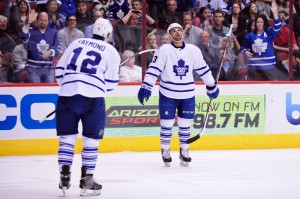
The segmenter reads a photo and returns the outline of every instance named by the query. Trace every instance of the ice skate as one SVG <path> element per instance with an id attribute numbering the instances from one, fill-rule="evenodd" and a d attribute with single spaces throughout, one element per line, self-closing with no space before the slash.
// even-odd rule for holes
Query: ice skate
<path id="1" fill-rule="evenodd" d="M 164 163 L 166 167 L 170 167 L 170 162 L 171 164 L 172 160 L 170 153 L 170 149 L 161 149 L 162 157 Z"/>
<path id="2" fill-rule="evenodd" d="M 189 162 L 191 162 L 191 159 L 189 155 L 189 150 L 187 149 L 181 149 L 180 147 L 180 149 L 179 153 L 180 151 L 179 157 L 180 161 L 180 165 L 184 167 L 188 167 L 189 166 Z"/>
<path id="3" fill-rule="evenodd" d="M 81 196 L 96 196 L 101 194 L 102 185 L 98 184 L 93 177 L 93 175 L 91 174 L 86 174 L 87 169 L 84 165 L 81 169 L 82 171 L 80 183 L 79 187 L 81 188 L 80 195 Z"/>
<path id="4" fill-rule="evenodd" d="M 60 178 L 59 189 L 62 189 L 63 195 L 66 195 L 66 191 L 70 186 L 70 176 L 71 178 L 70 166 L 68 165 L 63 165 L 62 167 L 62 171 L 60 173 Z"/>

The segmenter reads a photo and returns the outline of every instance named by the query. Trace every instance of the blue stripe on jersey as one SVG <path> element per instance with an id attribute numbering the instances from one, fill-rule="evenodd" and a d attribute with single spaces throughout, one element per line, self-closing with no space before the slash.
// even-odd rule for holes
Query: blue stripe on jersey
<path id="1" fill-rule="evenodd" d="M 259 58 L 250 58 L 249 61 L 248 65 L 249 69 L 264 70 L 272 69 L 276 63 L 276 59 L 274 55 L 273 57 Z"/>
<path id="2" fill-rule="evenodd" d="M 194 82 L 181 83 L 169 82 L 161 80 L 163 83 L 175 85 L 187 85 L 194 84 Z"/>
<path id="3" fill-rule="evenodd" d="M 70 73 L 65 73 L 65 76 L 70 75 L 75 75 L 73 74 L 78 75 L 87 75 L 87 76 L 95 78 L 100 81 L 105 85 L 105 82 L 101 79 L 96 76 L 88 74 L 79 73 L 75 72 L 68 72 Z"/>
<path id="4" fill-rule="evenodd" d="M 63 78 L 63 75 L 59 75 L 61 76 L 56 76 L 56 80 L 57 79 Z"/>
<path id="5" fill-rule="evenodd" d="M 62 86 L 70 83 L 80 82 L 86 84 L 97 88 L 105 93 L 105 91 L 101 88 L 93 84 L 80 80 L 73 80 L 75 81 L 71 81 L 63 83 Z"/>
<path id="6" fill-rule="evenodd" d="M 162 72 L 158 67 L 150 66 L 147 68 L 150 69 L 151 68 L 157 70 L 161 73 Z"/>
<path id="7" fill-rule="evenodd" d="M 199 69 L 195 69 L 195 71 L 199 71 L 204 69 L 208 66 L 206 64 L 206 66 L 198 68 Z"/>
<path id="8" fill-rule="evenodd" d="M 200 74 L 198 73 L 200 77 L 204 76 L 206 74 L 210 71 L 211 71 L 209 67 L 208 70 L 207 69 L 204 73 Z"/>
<path id="9" fill-rule="evenodd" d="M 142 82 L 145 84 L 150 87 L 152 87 L 154 86 L 146 82 Z"/>
<path id="10" fill-rule="evenodd" d="M 33 67 L 52 67 L 52 68 L 54 67 L 53 62 L 45 61 L 36 61 L 28 59 L 26 65 L 26 66 Z"/>
<path id="11" fill-rule="evenodd" d="M 56 66 L 56 69 L 64 70 L 64 67 L 58 66 Z"/>
<path id="12" fill-rule="evenodd" d="M 156 76 L 154 77 L 158 78 L 158 75 L 148 72 L 145 73 L 148 74 L 152 76 Z"/>
<path id="13" fill-rule="evenodd" d="M 175 90 L 168 88 L 165 87 L 161 85 L 159 86 L 164 89 L 169 91 L 180 92 L 190 92 L 195 90 L 196 89 L 182 90 Z"/>
<path id="14" fill-rule="evenodd" d="M 106 82 L 114 83 L 118 83 L 119 81 L 120 80 L 115 80 L 105 79 Z"/>

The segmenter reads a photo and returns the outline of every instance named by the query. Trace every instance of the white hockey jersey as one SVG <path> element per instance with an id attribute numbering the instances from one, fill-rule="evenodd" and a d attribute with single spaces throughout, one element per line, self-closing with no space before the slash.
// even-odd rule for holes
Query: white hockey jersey
<path id="1" fill-rule="evenodd" d="M 59 61 L 55 70 L 57 83 L 61 86 L 59 94 L 61 96 L 72 96 L 78 94 L 91 98 L 98 97 L 104 97 L 106 92 L 113 90 L 117 86 L 119 79 L 119 72 L 120 58 L 119 54 L 113 46 L 103 41 L 91 38 L 81 38 L 72 42 L 68 47 Z"/>
<path id="2" fill-rule="evenodd" d="M 204 60 L 200 49 L 192 44 L 187 44 L 183 43 L 183 47 L 179 48 L 176 47 L 171 44 L 165 44 L 160 47 L 155 53 L 151 63 L 150 63 L 145 75 L 143 83 L 151 87 L 154 85 L 159 75 L 161 75 L 160 88 L 160 92 L 164 95 L 170 98 L 177 99 L 185 99 L 193 97 L 194 95 L 195 86 L 193 74 L 194 69 L 200 77 L 205 83 L 206 85 L 211 87 L 215 85 L 215 81 L 213 77 L 209 68 Z"/>

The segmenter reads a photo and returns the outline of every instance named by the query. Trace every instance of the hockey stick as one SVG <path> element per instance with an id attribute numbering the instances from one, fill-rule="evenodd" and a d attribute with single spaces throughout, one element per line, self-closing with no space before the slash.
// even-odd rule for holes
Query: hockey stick
<path id="1" fill-rule="evenodd" d="M 201 128 L 199 133 L 195 136 L 190 138 L 186 141 L 188 145 L 189 144 L 192 143 L 199 139 L 202 135 L 204 130 L 207 123 L 210 110 L 212 101 L 212 99 L 210 98 L 207 109 L 205 116 L 204 121 L 202 128 Z M 218 81 L 221 72 L 222 64 L 223 66 L 223 61 L 226 55 L 227 51 L 227 45 L 228 39 L 232 33 L 233 24 L 231 24 L 230 27 L 226 41 L 224 48 L 224 50 L 220 63 L 218 71 L 216 78 L 216 85 Z"/>
<path id="2" fill-rule="evenodd" d="M 124 64 L 133 58 L 138 55 L 140 55 L 144 53 L 151 52 L 155 51 L 157 49 L 148 49 L 146 50 L 141 51 L 137 53 L 136 53 L 130 57 L 128 58 L 119 65 L 120 66 L 124 65 Z M 37 122 L 41 123 L 44 122 L 44 121 L 54 114 L 56 111 L 54 110 L 42 119 Z"/>
<path id="3" fill-rule="evenodd" d="M 124 64 L 133 58 L 138 55 L 140 55 L 144 53 L 155 51 L 157 49 L 149 49 L 141 51 L 137 53 L 136 53 L 130 57 L 128 58 L 120 64 L 120 66 L 124 65 Z"/>
<path id="4" fill-rule="evenodd" d="M 49 117 L 55 113 L 55 110 L 53 111 L 46 116 L 42 119 L 37 122 L 41 123 L 45 121 L 45 120 L 49 118 Z"/>

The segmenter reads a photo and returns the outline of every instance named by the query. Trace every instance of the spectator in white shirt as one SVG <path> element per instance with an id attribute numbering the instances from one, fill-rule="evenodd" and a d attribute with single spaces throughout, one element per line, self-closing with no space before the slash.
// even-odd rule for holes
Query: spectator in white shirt
<path id="1" fill-rule="evenodd" d="M 142 68 L 134 64 L 135 63 L 135 59 L 134 57 L 129 60 L 122 66 L 120 68 L 120 77 L 119 81 L 122 82 L 141 82 L 142 80 Z M 123 62 L 134 55 L 134 52 L 130 50 L 125 50 L 122 55 L 122 62 Z"/>

